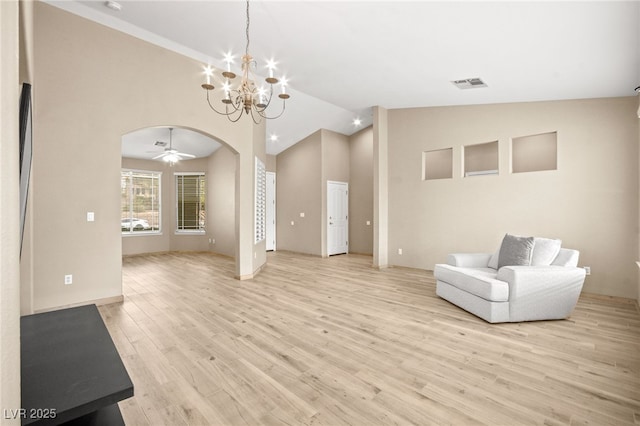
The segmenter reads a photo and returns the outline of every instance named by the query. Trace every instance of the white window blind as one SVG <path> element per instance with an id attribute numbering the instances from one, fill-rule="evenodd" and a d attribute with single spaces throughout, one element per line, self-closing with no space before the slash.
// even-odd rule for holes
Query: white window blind
<path id="1" fill-rule="evenodd" d="M 266 173 L 265 164 L 257 157 L 255 157 L 255 177 L 256 181 L 255 186 L 255 243 L 262 241 L 266 238 Z"/>

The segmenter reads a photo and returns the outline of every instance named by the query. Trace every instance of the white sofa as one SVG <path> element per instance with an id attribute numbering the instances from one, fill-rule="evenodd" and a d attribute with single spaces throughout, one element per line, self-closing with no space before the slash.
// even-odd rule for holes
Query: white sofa
<path id="1" fill-rule="evenodd" d="M 518 250 L 505 242 L 507 238 L 514 236 L 507 235 L 499 250 L 495 254 L 483 253 L 449 254 L 446 264 L 437 264 L 434 269 L 434 275 L 436 279 L 436 295 L 491 323 L 562 319 L 569 317 L 575 307 L 585 279 L 585 269 L 577 267 L 579 255 L 577 250 L 560 248 L 560 240 L 528 237 L 527 242 L 531 251 L 523 254 L 522 259 L 514 261 L 509 255 Z M 506 264 L 499 262 L 501 257 L 505 259 Z M 521 263 L 515 265 L 508 263 Z"/>

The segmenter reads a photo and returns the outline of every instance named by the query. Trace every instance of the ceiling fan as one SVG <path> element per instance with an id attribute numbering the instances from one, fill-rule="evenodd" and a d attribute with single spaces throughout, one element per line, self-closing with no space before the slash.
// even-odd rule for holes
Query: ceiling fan
<path id="1" fill-rule="evenodd" d="M 153 160 L 160 159 L 171 164 L 174 164 L 180 160 L 184 159 L 195 158 L 195 155 L 184 153 L 179 152 L 177 149 L 173 149 L 172 144 L 172 134 L 173 128 L 169 128 L 170 138 L 169 147 L 164 149 L 163 153 L 157 156 L 152 158 Z"/>

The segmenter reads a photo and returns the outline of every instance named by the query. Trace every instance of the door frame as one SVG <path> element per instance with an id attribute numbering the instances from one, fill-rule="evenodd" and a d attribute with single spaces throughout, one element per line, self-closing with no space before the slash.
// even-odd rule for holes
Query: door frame
<path id="1" fill-rule="evenodd" d="M 326 206 L 326 250 L 327 256 L 342 254 L 348 254 L 349 252 L 349 204 L 349 182 L 327 180 L 326 193 L 326 197 L 327 201 Z M 330 215 L 330 191 L 331 185 L 338 185 L 346 187 L 345 195 L 346 215 L 346 226 L 346 250 L 343 252 L 335 253 L 331 253 L 330 246 L 331 248 Z"/>

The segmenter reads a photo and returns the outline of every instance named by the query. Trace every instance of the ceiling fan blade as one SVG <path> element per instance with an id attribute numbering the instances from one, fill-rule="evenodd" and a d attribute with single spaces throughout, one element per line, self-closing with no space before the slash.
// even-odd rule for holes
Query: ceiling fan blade
<path id="1" fill-rule="evenodd" d="M 164 157 L 166 154 L 166 152 L 165 152 L 161 154 L 152 158 L 152 160 L 154 160 Z"/>
<path id="2" fill-rule="evenodd" d="M 182 153 L 178 152 L 177 155 L 183 157 L 190 158 L 194 158 L 197 156 L 190 154 Z"/>

